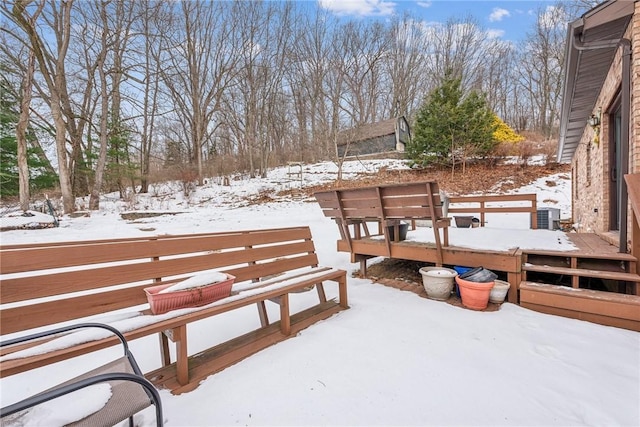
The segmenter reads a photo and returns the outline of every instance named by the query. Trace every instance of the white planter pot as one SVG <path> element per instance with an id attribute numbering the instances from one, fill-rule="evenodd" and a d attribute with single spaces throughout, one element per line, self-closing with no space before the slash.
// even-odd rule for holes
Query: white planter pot
<path id="1" fill-rule="evenodd" d="M 505 281 L 495 279 L 494 283 L 494 287 L 490 291 L 489 301 L 493 303 L 503 303 L 510 287 L 510 283 Z"/>
<path id="2" fill-rule="evenodd" d="M 428 298 L 436 300 L 445 300 L 449 298 L 454 285 L 454 280 L 458 273 L 455 270 L 443 267 L 422 267 L 419 271 L 422 276 L 424 287 Z"/>

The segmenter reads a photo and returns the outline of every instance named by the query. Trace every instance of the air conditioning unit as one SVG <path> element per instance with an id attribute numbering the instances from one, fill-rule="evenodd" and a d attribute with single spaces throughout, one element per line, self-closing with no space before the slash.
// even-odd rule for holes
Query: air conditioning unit
<path id="1" fill-rule="evenodd" d="M 560 209 L 548 207 L 544 207 L 537 210 L 537 229 L 547 229 L 551 230 L 560 229 Z"/>

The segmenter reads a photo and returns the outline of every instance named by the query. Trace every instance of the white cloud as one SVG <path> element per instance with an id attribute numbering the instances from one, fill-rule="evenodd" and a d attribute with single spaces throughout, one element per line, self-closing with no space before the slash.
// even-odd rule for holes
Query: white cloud
<path id="1" fill-rule="evenodd" d="M 339 15 L 375 16 L 383 16 L 392 15 L 395 11 L 396 3 L 383 0 L 317 0 L 320 7 Z"/>
<path id="2" fill-rule="evenodd" d="M 504 30 L 496 29 L 488 29 L 486 32 L 487 37 L 491 39 L 500 38 L 503 36 L 504 36 L 505 32 Z"/>
<path id="3" fill-rule="evenodd" d="M 509 11 L 505 9 L 501 8 L 494 8 L 492 12 L 489 16 L 489 21 L 493 22 L 500 21 L 505 17 L 509 17 L 511 15 Z"/>
<path id="4" fill-rule="evenodd" d="M 422 7 L 424 8 L 428 8 L 432 6 L 433 2 L 431 1 L 419 1 L 418 0 L 417 5 Z"/>

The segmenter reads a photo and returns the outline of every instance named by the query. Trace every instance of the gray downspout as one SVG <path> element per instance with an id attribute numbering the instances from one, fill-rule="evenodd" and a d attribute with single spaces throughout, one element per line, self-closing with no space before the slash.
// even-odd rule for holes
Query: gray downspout
<path id="1" fill-rule="evenodd" d="M 630 137 L 629 129 L 630 123 L 630 109 L 631 83 L 630 79 L 631 67 L 631 41 L 627 39 L 620 39 L 620 45 L 622 48 L 622 71 L 621 94 L 621 140 L 620 167 L 617 176 L 618 181 L 620 184 L 618 197 L 620 221 L 619 246 L 619 252 L 626 253 L 628 249 L 627 243 L 628 199 L 628 194 L 626 182 L 623 176 L 628 173 L 629 167 Z"/>

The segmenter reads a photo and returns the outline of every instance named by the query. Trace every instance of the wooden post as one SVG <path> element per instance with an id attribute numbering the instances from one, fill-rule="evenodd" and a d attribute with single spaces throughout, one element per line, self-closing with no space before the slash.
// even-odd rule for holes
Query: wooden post
<path id="1" fill-rule="evenodd" d="M 347 293 L 347 286 L 346 275 L 342 275 L 338 280 L 339 290 L 339 303 L 341 307 L 345 309 L 349 308 L 348 304 Z M 366 265 L 366 261 L 364 261 L 365 263 Z"/>
<path id="2" fill-rule="evenodd" d="M 281 296 L 280 301 L 280 322 L 281 330 L 282 334 L 287 336 L 291 334 L 291 324 L 289 308 L 289 295 L 288 293 Z"/>
<path id="3" fill-rule="evenodd" d="M 176 351 L 177 355 L 176 366 L 176 374 L 177 380 L 180 385 L 185 385 L 189 383 L 188 361 L 187 336 L 186 323 L 173 329 L 171 338 L 176 344 Z"/>
<path id="4" fill-rule="evenodd" d="M 158 333 L 160 343 L 161 355 L 161 360 L 162 366 L 168 366 L 171 362 L 170 358 L 170 354 L 168 344 L 168 339 L 164 332 L 159 332 L 161 333 Z"/>

